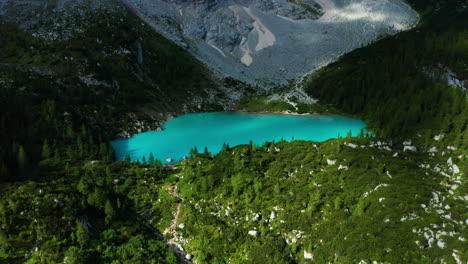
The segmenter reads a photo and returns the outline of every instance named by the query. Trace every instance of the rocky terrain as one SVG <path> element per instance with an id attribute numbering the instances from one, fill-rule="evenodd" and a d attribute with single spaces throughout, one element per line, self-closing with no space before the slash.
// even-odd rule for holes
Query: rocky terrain
<path id="1" fill-rule="evenodd" d="M 413 10 L 400 0 L 375 1 L 371 0 L 326 0 L 288 1 L 284 0 L 200 1 L 160 0 L 122 0 L 159 32 L 180 44 L 189 48 L 192 53 L 223 76 L 229 76 L 248 83 L 261 84 L 281 83 L 298 77 L 332 62 L 345 53 L 369 43 L 386 34 L 393 34 L 409 28 L 418 22 L 419 17 Z"/>
<path id="2" fill-rule="evenodd" d="M 63 39 L 82 32 L 84 23 L 79 18 L 89 8 L 111 8 L 123 2 L 157 31 L 187 49 L 216 72 L 221 77 L 230 77 L 247 83 L 259 85 L 267 88 L 277 84 L 283 84 L 330 63 L 343 54 L 367 44 L 387 34 L 393 34 L 411 27 L 417 23 L 419 18 L 418 14 L 400 0 L 375 1 L 371 0 L 280 0 L 215 0 L 195 1 L 173 0 L 104 0 L 94 1 L 82 0 L 78 1 L 60 0 L 50 1 L 38 0 L 20 1 L 0 0 L 0 15 L 11 18 L 39 36 L 52 40 Z"/>

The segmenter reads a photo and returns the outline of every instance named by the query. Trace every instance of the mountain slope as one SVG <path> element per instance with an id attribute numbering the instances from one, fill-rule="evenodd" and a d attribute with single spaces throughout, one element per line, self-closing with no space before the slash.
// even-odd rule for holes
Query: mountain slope
<path id="1" fill-rule="evenodd" d="M 196 154 L 176 167 L 164 167 L 149 157 L 147 165 L 115 160 L 108 139 L 123 130 L 133 133 L 141 129 L 155 129 L 159 121 L 184 112 L 218 109 L 232 102 L 226 92 L 240 94 L 244 91 L 223 90 L 223 85 L 211 77 L 207 69 L 186 51 L 163 38 L 122 6 L 88 9 L 76 8 L 78 16 L 66 17 L 48 6 L 25 5 L 34 8 L 43 8 L 55 23 L 41 24 L 16 23 L 0 23 L 0 40 L 0 263 L 176 263 L 175 252 L 166 245 L 178 247 L 179 258 L 203 263 L 466 263 L 468 147 L 467 139 L 468 107 L 463 83 L 466 78 L 466 7 L 458 0 L 439 1 L 410 0 L 423 15 L 420 26 L 413 31 L 385 39 L 354 52 L 315 74 L 303 84 L 322 104 L 364 118 L 377 137 L 336 139 L 321 143 L 305 142 L 268 143 L 261 147 L 248 145 L 225 149 L 218 155 Z M 74 1 L 49 1 L 53 4 L 69 4 Z M 70 21 L 64 27 L 60 21 Z"/>
<path id="2" fill-rule="evenodd" d="M 124 0 L 124 2 L 156 30 L 165 36 L 185 46 L 201 60 L 223 76 L 231 77 L 248 83 L 259 84 L 267 88 L 273 84 L 283 83 L 324 66 L 345 53 L 367 44 L 384 35 L 393 34 L 409 28 L 418 22 L 418 15 L 400 0 L 382 1 L 345 1 L 341 0 L 325 1 L 296 1 L 276 0 L 256 1 L 252 0 L 234 1 L 229 0 L 217 1 L 169 1 L 165 0 L 149 1 Z"/>

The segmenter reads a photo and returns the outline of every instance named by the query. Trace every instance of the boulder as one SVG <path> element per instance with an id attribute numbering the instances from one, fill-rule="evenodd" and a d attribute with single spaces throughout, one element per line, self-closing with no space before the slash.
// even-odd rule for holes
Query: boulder
<path id="1" fill-rule="evenodd" d="M 247 232 L 249 233 L 248 234 L 252 236 L 257 236 L 258 232 L 255 230 L 251 230 Z"/>
<path id="2" fill-rule="evenodd" d="M 313 254 L 308 252 L 304 250 L 304 259 L 308 259 L 313 260 Z"/>
<path id="3" fill-rule="evenodd" d="M 277 214 L 276 216 L 276 212 L 272 211 L 270 215 L 270 219 L 272 219 L 272 220 L 276 218 Z"/>
<path id="4" fill-rule="evenodd" d="M 413 146 L 404 146 L 403 149 L 403 151 L 413 151 L 413 152 L 417 151 L 417 148 Z"/>

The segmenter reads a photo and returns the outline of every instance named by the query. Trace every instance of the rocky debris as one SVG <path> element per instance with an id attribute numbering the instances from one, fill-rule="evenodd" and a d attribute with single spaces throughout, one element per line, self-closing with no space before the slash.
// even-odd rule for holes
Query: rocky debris
<path id="1" fill-rule="evenodd" d="M 415 146 L 404 146 L 403 149 L 403 151 L 410 151 L 414 152 L 418 150 L 417 149 Z"/>
<path id="2" fill-rule="evenodd" d="M 428 151 L 428 152 L 433 153 L 437 153 L 437 148 L 435 146 L 431 147 Z"/>
<path id="3" fill-rule="evenodd" d="M 356 148 L 358 146 L 356 144 L 350 143 L 346 143 L 345 141 L 344 145 L 345 145 L 352 148 Z"/>
<path id="4" fill-rule="evenodd" d="M 371 193 L 376 191 L 380 188 L 384 187 L 388 187 L 390 185 L 388 184 L 380 184 L 376 186 L 373 190 L 366 192 L 363 194 L 364 198 L 368 197 L 369 193 L 370 195 Z"/>
<path id="5" fill-rule="evenodd" d="M 258 232 L 255 230 L 251 230 L 247 232 L 249 233 L 248 234 L 252 236 L 257 236 Z"/>
<path id="6" fill-rule="evenodd" d="M 123 131 L 121 132 L 116 135 L 116 139 L 129 139 L 131 137 L 130 133 L 127 132 L 127 131 Z"/>
<path id="7" fill-rule="evenodd" d="M 308 259 L 313 260 L 313 254 L 308 252 L 304 250 L 304 255 L 303 253 L 304 259 Z"/>
<path id="8" fill-rule="evenodd" d="M 275 219 L 277 215 L 276 216 L 276 212 L 272 211 L 270 214 L 270 218 L 271 220 Z"/>
<path id="9" fill-rule="evenodd" d="M 261 216 L 260 214 L 255 214 L 253 218 L 251 219 L 255 222 L 256 222 L 260 220 Z"/>
<path id="10" fill-rule="evenodd" d="M 230 77 L 252 84 L 285 83 L 291 79 L 298 78 L 331 62 L 343 54 L 373 41 L 382 35 L 393 34 L 415 25 L 419 19 L 418 15 L 400 0 L 384 1 L 373 1 L 351 0 L 344 3 L 338 0 L 308 0 L 309 8 L 287 0 L 194 1 L 170 0 L 121 0 L 156 30 L 168 38 L 186 48 L 223 77 Z"/>
<path id="11" fill-rule="evenodd" d="M 338 170 L 347 170 L 350 168 L 348 166 L 344 165 L 339 165 Z"/>

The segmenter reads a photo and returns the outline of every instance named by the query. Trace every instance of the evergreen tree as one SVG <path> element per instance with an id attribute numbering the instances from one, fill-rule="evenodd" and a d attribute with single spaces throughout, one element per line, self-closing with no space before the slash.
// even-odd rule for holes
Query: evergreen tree
<path id="1" fill-rule="evenodd" d="M 191 157 L 192 156 L 193 156 L 198 154 L 198 150 L 196 146 L 194 146 L 190 151 L 189 153 Z"/>
<path id="2" fill-rule="evenodd" d="M 85 252 L 79 248 L 72 246 L 68 248 L 68 249 L 65 253 L 65 257 L 67 261 L 67 263 L 78 264 L 83 264 L 87 263 L 85 255 Z"/>
<path id="3" fill-rule="evenodd" d="M 51 158 L 52 152 L 52 151 L 48 143 L 48 139 L 44 140 L 42 148 L 42 159 L 46 160 L 47 159 Z"/>
<path id="4" fill-rule="evenodd" d="M 18 164 L 21 171 L 25 170 L 27 166 L 27 157 L 25 152 L 23 146 L 20 145 L 18 151 Z"/>
<path id="5" fill-rule="evenodd" d="M 79 191 L 83 194 L 88 194 L 89 192 L 88 184 L 87 183 L 84 177 L 81 177 L 79 182 L 77 186 L 78 191 Z"/>
<path id="6" fill-rule="evenodd" d="M 86 244 L 88 239 L 88 235 L 82 223 L 78 220 L 77 221 L 76 225 L 77 225 L 76 229 L 75 236 L 79 245 L 82 247 Z"/>
<path id="7" fill-rule="evenodd" d="M 8 237 L 0 228 L 0 248 L 7 249 L 10 247 L 10 243 L 8 239 Z"/>
<path id="8" fill-rule="evenodd" d="M 227 143 L 223 143 L 222 150 L 223 151 L 228 151 L 229 149 L 229 147 Z"/>
<path id="9" fill-rule="evenodd" d="M 149 164 L 154 164 L 155 163 L 155 159 L 153 154 L 154 153 L 150 152 L 149 157 Z"/>
<path id="10" fill-rule="evenodd" d="M 110 224 L 113 219 L 114 219 L 115 215 L 115 211 L 110 201 L 108 200 L 107 199 L 104 210 L 106 215 L 105 220 L 106 224 Z"/>
<path id="11" fill-rule="evenodd" d="M 125 157 L 125 161 L 126 163 L 130 163 L 131 161 L 130 155 L 128 153 Z"/>

